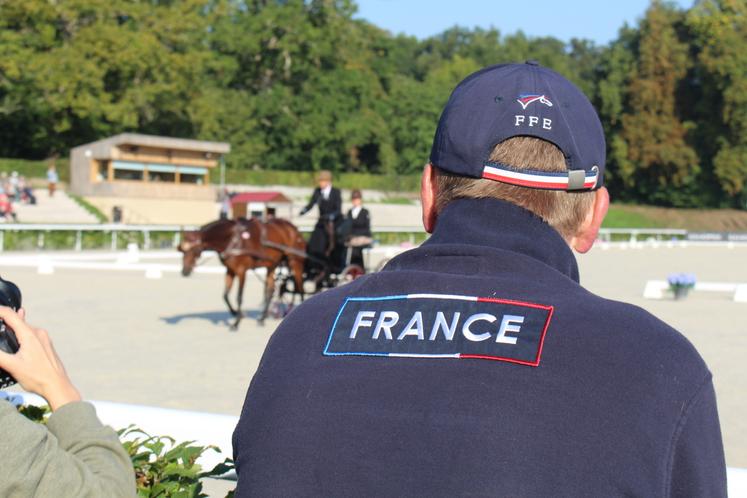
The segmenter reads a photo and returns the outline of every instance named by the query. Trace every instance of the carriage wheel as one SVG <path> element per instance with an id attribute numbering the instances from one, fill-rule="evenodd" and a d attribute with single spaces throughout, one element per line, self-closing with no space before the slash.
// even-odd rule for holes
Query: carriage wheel
<path id="1" fill-rule="evenodd" d="M 350 282 L 364 275 L 365 271 L 361 266 L 353 264 L 346 266 L 342 271 L 339 276 L 339 282 L 344 283 Z"/>
<path id="2" fill-rule="evenodd" d="M 286 265 L 280 265 L 276 270 L 275 290 L 273 299 L 270 305 L 269 313 L 273 318 L 280 319 L 284 318 L 293 309 L 296 300 L 295 287 L 291 272 Z"/>

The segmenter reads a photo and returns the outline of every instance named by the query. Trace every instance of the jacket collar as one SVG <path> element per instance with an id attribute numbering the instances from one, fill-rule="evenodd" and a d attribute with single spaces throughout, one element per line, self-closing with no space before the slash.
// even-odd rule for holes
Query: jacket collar
<path id="1" fill-rule="evenodd" d="M 579 283 L 578 266 L 572 250 L 558 232 L 537 216 L 525 209 L 499 199 L 459 199 L 449 203 L 439 215 L 433 235 L 423 244 L 424 248 L 434 248 L 439 245 L 446 244 L 481 246 L 522 254 L 538 260 L 564 274 Z"/>

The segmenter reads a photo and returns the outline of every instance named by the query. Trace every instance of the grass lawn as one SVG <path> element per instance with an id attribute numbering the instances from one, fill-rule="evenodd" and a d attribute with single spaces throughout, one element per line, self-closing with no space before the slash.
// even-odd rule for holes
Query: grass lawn
<path id="1" fill-rule="evenodd" d="M 17 171 L 20 175 L 30 179 L 33 178 L 41 178 L 46 179 L 46 172 L 49 165 L 48 161 L 38 160 L 10 159 L 0 158 L 0 170 L 9 174 L 13 171 Z M 62 182 L 67 182 L 69 179 L 69 160 L 66 158 L 59 158 L 56 162 L 57 171 Z"/>
<path id="2" fill-rule="evenodd" d="M 651 217 L 646 214 L 629 210 L 627 206 L 618 206 L 612 205 L 609 209 L 608 213 L 603 223 L 603 228 L 660 228 L 664 226 L 661 222 Z"/>

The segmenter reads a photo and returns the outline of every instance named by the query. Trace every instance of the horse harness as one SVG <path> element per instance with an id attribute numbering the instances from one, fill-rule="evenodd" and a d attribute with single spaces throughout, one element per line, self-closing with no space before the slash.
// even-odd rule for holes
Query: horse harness
<path id="1" fill-rule="evenodd" d="M 228 257 L 247 255 L 259 260 L 263 260 L 272 261 L 273 258 L 268 257 L 264 252 L 243 248 L 243 241 L 249 240 L 251 236 L 248 227 L 242 227 L 238 241 L 239 247 L 235 247 L 234 238 L 224 251 L 219 254 L 222 260 Z M 266 224 L 260 222 L 260 237 L 259 244 L 264 247 L 280 250 L 281 252 L 294 255 L 305 258 L 315 259 L 307 253 L 286 245 L 273 242 L 267 239 L 266 234 Z"/>

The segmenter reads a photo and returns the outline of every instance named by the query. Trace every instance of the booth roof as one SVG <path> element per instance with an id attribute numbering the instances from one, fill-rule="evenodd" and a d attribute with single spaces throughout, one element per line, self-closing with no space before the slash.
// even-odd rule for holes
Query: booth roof
<path id="1" fill-rule="evenodd" d="M 245 192 L 237 194 L 231 197 L 231 204 L 249 203 L 253 202 L 260 203 L 292 203 L 292 201 L 286 197 L 283 193 L 274 191 L 268 192 Z"/>

